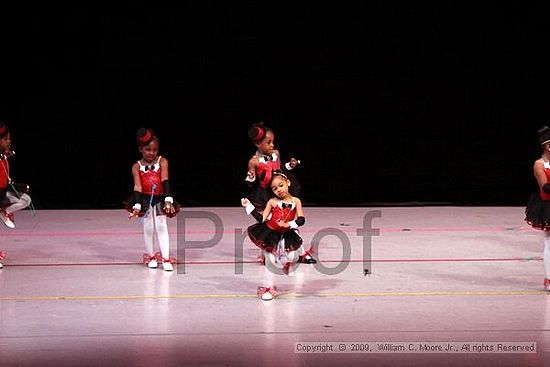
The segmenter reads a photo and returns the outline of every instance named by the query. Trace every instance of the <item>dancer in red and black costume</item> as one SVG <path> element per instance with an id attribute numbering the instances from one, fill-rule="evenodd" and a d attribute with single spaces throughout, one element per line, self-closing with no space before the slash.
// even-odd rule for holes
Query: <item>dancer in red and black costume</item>
<path id="1" fill-rule="evenodd" d="M 299 196 L 300 185 L 295 176 L 289 172 L 300 164 L 299 160 L 292 158 L 286 163 L 282 165 L 279 151 L 275 149 L 275 134 L 271 128 L 265 126 L 263 122 L 253 124 L 247 134 L 256 148 L 256 152 L 250 159 L 248 163 L 248 171 L 245 180 L 247 183 L 247 191 L 246 197 L 259 213 L 263 212 L 268 202 L 273 196 L 269 186 L 273 176 L 273 172 L 280 171 L 285 174 L 291 184 L 289 188 L 290 195 Z M 308 252 L 301 245 L 298 251 L 300 263 L 313 264 L 317 262 L 311 255 L 309 250 Z M 265 259 L 263 255 L 258 256 L 258 262 L 264 263 Z"/>
<path id="2" fill-rule="evenodd" d="M 137 133 L 138 148 L 143 157 L 132 166 L 132 173 L 134 180 L 134 193 L 125 203 L 125 207 L 130 213 L 129 218 L 142 217 L 143 221 L 144 238 L 147 251 L 144 255 L 144 263 L 150 268 L 157 268 L 160 262 L 166 272 L 174 270 L 169 254 L 169 237 L 166 217 L 174 217 L 179 210 L 180 206 L 173 198 L 169 182 L 169 167 L 167 159 L 158 155 L 159 145 L 158 139 L 151 129 L 140 128 Z M 158 240 L 160 252 L 154 253 L 154 239 L 155 233 Z"/>
<path id="3" fill-rule="evenodd" d="M 534 228 L 544 231 L 544 250 L 543 250 L 545 274 L 544 287 L 547 292 L 550 292 L 550 128 L 545 126 L 539 130 L 539 141 L 542 151 L 542 156 L 534 162 L 533 169 L 534 175 L 538 184 L 539 192 L 532 194 L 526 208 L 526 222 Z"/>
<path id="4" fill-rule="evenodd" d="M 274 170 L 270 186 L 276 197 L 269 200 L 261 215 L 247 198 L 241 199 L 241 204 L 246 210 L 247 214 L 252 215 L 259 222 L 248 228 L 248 234 L 251 241 L 262 250 L 265 260 L 264 285 L 257 288 L 258 296 L 263 300 L 272 300 L 276 293 L 276 287 L 273 281 L 273 266 L 280 268 L 284 274 L 288 274 L 291 270 L 292 265 L 298 262 L 300 257 L 298 251 L 302 246 L 302 239 L 298 233 L 298 227 L 306 223 L 301 202 L 299 198 L 293 196 L 289 193 L 290 181 L 284 173 Z"/>
<path id="5" fill-rule="evenodd" d="M 12 229 L 15 228 L 14 213 L 27 207 L 32 204 L 31 198 L 28 194 L 29 190 L 28 184 L 13 183 L 10 174 L 10 169 L 8 159 L 16 154 L 11 149 L 11 135 L 8 126 L 0 121 L 0 218 L 7 227 Z M 6 256 L 5 252 L 0 251 L 0 260 L 3 260 Z M 0 268 L 4 267 L 0 262 Z"/>

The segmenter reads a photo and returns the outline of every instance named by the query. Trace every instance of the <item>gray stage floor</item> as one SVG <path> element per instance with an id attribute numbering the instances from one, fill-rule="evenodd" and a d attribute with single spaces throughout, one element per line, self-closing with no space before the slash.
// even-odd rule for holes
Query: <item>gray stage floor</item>
<path id="1" fill-rule="evenodd" d="M 0 273 L 0 366 L 246 366 L 417 366 L 543 366 L 550 353 L 550 298 L 543 292 L 542 234 L 523 224 L 523 208 L 513 207 L 305 208 L 307 223 L 300 231 L 306 243 L 317 245 L 319 265 L 301 265 L 289 276 L 275 276 L 280 295 L 270 303 L 258 299 L 255 292 L 263 277 L 263 268 L 254 261 L 259 252 L 241 233 L 253 220 L 237 208 L 187 208 L 177 219 L 169 220 L 172 254 L 180 262 L 173 273 L 147 268 L 140 263 L 144 247 L 140 221 L 128 221 L 124 210 L 92 211 L 38 211 L 34 218 L 28 211 L 16 213 L 17 229 L 0 228 L 0 248 L 9 254 Z M 524 351 L 505 350 L 501 347 L 524 346 Z M 306 346 L 317 347 L 315 353 L 306 353 Z M 372 232 L 364 229 L 372 216 Z"/>

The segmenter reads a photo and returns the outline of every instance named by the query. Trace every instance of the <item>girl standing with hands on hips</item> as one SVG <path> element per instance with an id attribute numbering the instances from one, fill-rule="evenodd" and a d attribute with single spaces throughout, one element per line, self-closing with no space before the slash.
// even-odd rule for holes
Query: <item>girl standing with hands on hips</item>
<path id="1" fill-rule="evenodd" d="M 143 227 L 146 250 L 143 261 L 150 268 L 157 268 L 160 262 L 166 272 L 174 270 L 169 254 L 169 237 L 166 217 L 174 217 L 179 210 L 179 204 L 173 199 L 169 181 L 169 165 L 167 159 L 158 155 L 159 145 L 159 140 L 151 129 L 140 128 L 137 132 L 138 149 L 142 155 L 141 159 L 132 165 L 132 172 L 134 184 L 134 192 L 131 198 L 124 203 L 126 208 L 130 213 L 128 218 L 143 217 Z M 161 251 L 154 253 L 154 240 L 155 234 Z"/>

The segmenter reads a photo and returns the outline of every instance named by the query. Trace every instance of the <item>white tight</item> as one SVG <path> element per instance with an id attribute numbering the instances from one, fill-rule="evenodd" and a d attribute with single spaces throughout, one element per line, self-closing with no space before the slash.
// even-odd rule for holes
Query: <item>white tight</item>
<path id="1" fill-rule="evenodd" d="M 153 250 L 155 230 L 161 253 L 164 259 L 169 259 L 169 240 L 168 229 L 165 215 L 157 215 L 157 208 L 155 206 L 148 210 L 143 220 L 144 237 L 146 248 L 146 250 L 150 255 L 154 255 L 154 248 Z"/>
<path id="2" fill-rule="evenodd" d="M 273 273 L 270 269 L 276 268 L 281 269 L 286 265 L 284 264 L 290 263 L 291 266 L 297 263 L 300 255 L 298 250 L 296 251 L 284 252 L 284 241 L 283 237 L 279 243 L 280 252 L 280 257 L 275 253 L 271 252 L 263 251 L 264 259 L 265 257 L 264 276 L 264 286 L 270 288 L 274 287 L 273 280 Z"/>
<path id="3" fill-rule="evenodd" d="M 29 206 L 31 202 L 31 199 L 29 195 L 25 194 L 21 194 L 20 198 L 18 197 L 13 193 L 9 191 L 6 192 L 6 196 L 8 203 L 8 205 L 5 210 L 8 214 L 14 213 L 14 212 L 25 208 Z"/>
<path id="4" fill-rule="evenodd" d="M 306 254 L 306 250 L 304 249 L 303 245 L 299 245 L 301 246 L 296 250 L 296 253 L 300 256 L 302 256 Z M 260 249 L 260 256 L 264 255 L 264 251 Z"/>
<path id="5" fill-rule="evenodd" d="M 545 277 L 550 279 L 550 233 L 546 232 L 545 231 L 544 244 L 544 250 L 543 254 L 545 271 Z"/>

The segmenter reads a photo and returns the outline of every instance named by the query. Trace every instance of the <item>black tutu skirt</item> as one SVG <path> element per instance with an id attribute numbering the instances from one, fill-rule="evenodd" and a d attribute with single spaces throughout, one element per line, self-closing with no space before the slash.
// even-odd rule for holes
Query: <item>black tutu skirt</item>
<path id="1" fill-rule="evenodd" d="M 156 211 L 157 215 L 165 215 L 170 218 L 175 217 L 180 210 L 181 206 L 175 199 L 172 204 L 175 210 L 175 213 L 166 213 L 164 210 L 164 203 L 165 195 L 150 195 L 142 194 L 141 199 L 141 208 L 140 212 L 137 216 L 141 217 L 145 215 L 150 206 L 156 207 Z M 124 207 L 129 213 L 133 213 L 134 197 L 132 194 L 128 199 L 123 202 Z"/>
<path id="2" fill-rule="evenodd" d="M 262 212 L 266 206 L 268 201 L 275 196 L 272 191 L 270 187 L 265 188 L 261 188 L 259 184 L 258 183 L 258 179 L 248 187 L 245 196 L 255 207 L 257 211 Z M 282 171 L 288 178 L 291 184 L 289 188 L 289 192 L 292 196 L 299 197 L 300 195 L 301 186 L 300 183 L 296 177 L 287 171 Z"/>
<path id="3" fill-rule="evenodd" d="M 271 230 L 265 222 L 263 223 L 258 223 L 253 225 L 248 228 L 248 233 L 249 237 L 254 244 L 264 250 L 270 252 L 276 252 L 279 243 L 282 237 L 285 241 L 285 251 L 289 252 L 297 250 L 302 244 L 303 240 L 295 230 L 291 229 L 282 233 Z"/>
<path id="4" fill-rule="evenodd" d="M 550 201 L 546 201 L 541 198 L 539 193 L 535 193 L 530 196 L 525 212 L 526 216 L 525 220 L 528 224 L 534 228 L 542 230 L 549 231 L 550 229 Z"/>

